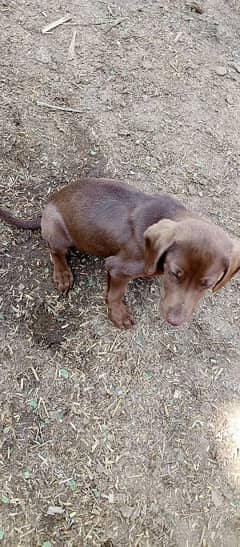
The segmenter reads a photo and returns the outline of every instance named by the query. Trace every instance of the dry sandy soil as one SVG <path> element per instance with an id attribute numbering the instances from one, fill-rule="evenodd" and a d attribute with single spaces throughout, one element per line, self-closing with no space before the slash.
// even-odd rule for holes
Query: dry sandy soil
<path id="1" fill-rule="evenodd" d="M 75 277 L 75 287 L 66 299 L 58 297 L 52 285 L 50 265 L 45 247 L 38 233 L 21 232 L 1 225 L 1 358 L 0 543 L 5 546 L 43 546 L 236 547 L 240 545 L 240 400 L 239 283 L 237 277 L 215 297 L 209 295 L 197 310 L 191 323 L 178 331 L 164 325 L 159 308 L 160 281 L 135 283 L 129 288 L 128 299 L 138 319 L 138 326 L 130 332 L 117 331 L 107 319 L 103 296 L 105 280 L 104 265 L 101 260 L 74 253 L 70 257 Z M 0 158 L 1 205 L 26 218 L 38 214 L 48 194 L 82 174 L 103 175 L 126 179 L 143 190 L 171 192 L 187 205 L 207 215 L 239 237 L 240 57 L 240 9 L 238 0 L 206 0 L 198 3 L 203 12 L 186 0 L 69 0 L 66 4 L 56 0 L 2 0 L 0 8 L 1 45 Z M 71 20 L 47 34 L 40 33 L 43 26 L 67 14 Z M 75 59 L 69 60 L 68 50 L 74 30 L 76 34 Z M 42 106 L 41 102 L 78 111 L 70 112 Z"/>

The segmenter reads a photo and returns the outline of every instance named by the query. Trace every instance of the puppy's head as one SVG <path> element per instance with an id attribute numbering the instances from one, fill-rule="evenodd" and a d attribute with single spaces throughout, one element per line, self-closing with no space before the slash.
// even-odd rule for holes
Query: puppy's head
<path id="1" fill-rule="evenodd" d="M 195 306 L 208 289 L 216 291 L 225 285 L 240 268 L 240 242 L 229 237 L 221 228 L 201 219 L 188 218 L 178 221 L 164 219 L 149 227 L 144 233 L 145 245 L 144 251 L 145 273 L 150 276 L 161 270 L 163 274 L 162 307 L 165 320 L 175 326 L 179 326 L 190 319 Z"/>

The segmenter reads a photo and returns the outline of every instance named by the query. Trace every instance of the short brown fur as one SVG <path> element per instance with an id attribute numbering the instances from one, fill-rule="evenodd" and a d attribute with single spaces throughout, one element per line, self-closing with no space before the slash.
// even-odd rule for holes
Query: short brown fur
<path id="1" fill-rule="evenodd" d="M 42 235 L 48 245 L 53 268 L 54 281 L 58 290 L 64 294 L 72 287 L 73 278 L 65 256 L 72 245 L 84 252 L 104 257 L 108 276 L 106 298 L 110 318 L 117 327 L 128 328 L 134 325 L 135 321 L 130 310 L 126 306 L 123 301 L 129 281 L 139 277 L 149 278 L 163 274 L 162 307 L 165 319 L 171 324 L 177 326 L 190 319 L 194 308 L 207 289 L 217 290 L 225 285 L 240 268 L 240 241 L 231 238 L 219 227 L 190 213 L 179 201 L 164 193 L 147 194 L 123 183 L 107 179 L 83 179 L 77 183 L 70 184 L 52 195 L 42 215 L 41 222 Z M 34 229 L 40 227 L 40 220 L 21 221 L 0 208 L 0 219 L 19 228 Z"/>

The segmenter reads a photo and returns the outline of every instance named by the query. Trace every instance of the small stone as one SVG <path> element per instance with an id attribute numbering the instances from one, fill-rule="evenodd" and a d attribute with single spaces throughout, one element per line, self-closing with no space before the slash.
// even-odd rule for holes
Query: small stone
<path id="1" fill-rule="evenodd" d="M 234 104 L 234 100 L 232 96 L 231 95 L 227 95 L 226 98 L 226 102 L 231 105 L 233 105 Z"/>
<path id="2" fill-rule="evenodd" d="M 227 74 L 227 70 L 226 67 L 221 66 L 217 66 L 216 68 L 215 66 L 215 71 L 217 75 L 221 76 L 225 76 Z"/>

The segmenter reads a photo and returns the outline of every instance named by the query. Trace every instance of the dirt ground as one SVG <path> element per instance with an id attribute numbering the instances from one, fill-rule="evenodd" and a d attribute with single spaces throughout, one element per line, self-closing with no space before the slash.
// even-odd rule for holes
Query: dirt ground
<path id="1" fill-rule="evenodd" d="M 129 289 L 128 300 L 138 320 L 137 327 L 129 332 L 117 331 L 107 319 L 104 298 L 105 273 L 103 261 L 74 253 L 70 257 L 75 277 L 74 288 L 66 299 L 58 297 L 52 285 L 50 265 L 45 247 L 38 233 L 21 232 L 1 225 L 1 356 L 0 545 L 30 547 L 38 546 L 235 547 L 240 545 L 240 398 L 239 281 L 237 277 L 217 295 L 205 298 L 188 326 L 178 330 L 166 326 L 162 319 L 159 306 L 160 281 L 134 283 Z M 82 174 L 103 175 L 125 179 L 143 190 L 171 192 L 187 205 L 208 215 L 235 236 L 239 236 L 240 62 L 240 0 L 205 0 L 193 5 L 189 0 L 69 0 L 66 5 L 58 0 L 2 0 L 0 8 L 1 47 L 0 70 L 0 164 L 1 204 L 26 219 L 38 214 L 48 194 Z M 46 34 L 40 33 L 44 25 L 68 14 L 71 20 Z M 75 58 L 70 59 L 68 49 L 75 30 L 76 34 Z M 79 110 L 75 112 L 50 108 L 40 103 Z"/>

